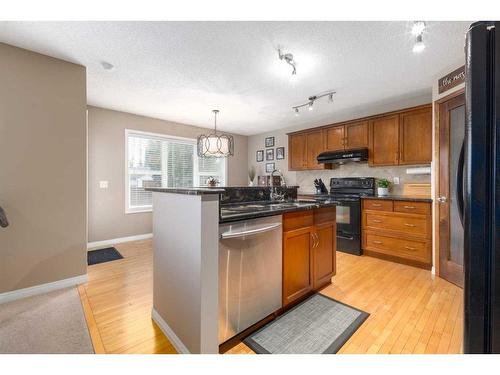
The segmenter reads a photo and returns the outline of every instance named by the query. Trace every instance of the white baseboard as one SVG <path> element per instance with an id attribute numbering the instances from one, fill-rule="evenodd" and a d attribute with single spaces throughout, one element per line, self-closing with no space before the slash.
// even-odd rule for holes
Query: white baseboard
<path id="1" fill-rule="evenodd" d="M 187 348 L 159 314 L 153 307 L 152 312 L 152 318 L 157 324 L 162 331 L 172 344 L 177 351 L 182 354 L 190 354 L 190 352 Z"/>
<path id="2" fill-rule="evenodd" d="M 79 276 L 39 285 L 22 289 L 20 289 L 0 294 L 0 304 L 20 299 L 61 289 L 68 287 L 73 286 L 87 282 L 87 274 Z"/>
<path id="3" fill-rule="evenodd" d="M 91 242 L 90 241 L 87 245 L 87 249 L 96 249 L 104 247 L 108 247 L 117 244 L 127 242 L 149 239 L 153 237 L 153 233 L 148 233 L 146 234 L 137 235 L 131 236 L 118 238 L 107 240 Z"/>
<path id="4" fill-rule="evenodd" d="M 436 271 L 434 266 L 432 266 L 431 270 L 431 274 L 434 275 L 437 273 L 434 271 Z"/>

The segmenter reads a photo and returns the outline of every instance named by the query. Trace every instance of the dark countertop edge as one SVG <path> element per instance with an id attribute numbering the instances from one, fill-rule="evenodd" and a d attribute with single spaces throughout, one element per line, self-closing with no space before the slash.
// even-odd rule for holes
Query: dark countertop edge
<path id="1" fill-rule="evenodd" d="M 175 188 L 168 188 L 154 187 L 146 188 L 143 190 L 154 192 L 172 193 L 177 194 L 195 195 L 216 194 L 220 194 L 225 193 L 226 189 L 254 189 L 271 188 L 271 186 L 237 186 L 233 187 L 229 186 L 230 187 L 217 187 L 209 188 L 211 187 Z M 298 188 L 298 186 L 288 186 L 285 188 Z"/>
<path id="2" fill-rule="evenodd" d="M 299 207 L 285 208 L 266 211 L 259 211 L 248 213 L 234 215 L 230 217 L 224 218 L 219 219 L 219 223 L 222 224 L 234 222 L 251 219 L 279 215 L 286 213 L 307 210 L 309 210 L 326 207 L 335 207 L 338 205 L 335 203 L 317 203 L 311 206 L 303 207 Z"/>
<path id="3" fill-rule="evenodd" d="M 365 199 L 370 199 L 391 200 L 406 201 L 419 202 L 427 202 L 431 203 L 433 202 L 432 198 L 416 197 L 403 196 L 395 195 L 390 195 L 388 196 L 364 196 L 360 198 Z"/>
<path id="4" fill-rule="evenodd" d="M 364 199 L 370 199 L 393 200 L 408 201 L 419 202 L 429 202 L 429 203 L 433 202 L 432 198 L 416 197 L 397 195 L 380 196 L 374 195 L 376 196 L 362 196 L 359 198 Z M 319 195 L 312 193 L 299 193 L 296 195 L 301 196 L 313 197 L 318 196 L 326 196 L 329 194 L 323 194 Z"/>
<path id="5" fill-rule="evenodd" d="M 189 195 L 198 195 L 217 194 L 221 194 L 225 192 L 225 190 L 220 188 L 145 188 L 146 191 L 166 193 L 180 194 Z"/>

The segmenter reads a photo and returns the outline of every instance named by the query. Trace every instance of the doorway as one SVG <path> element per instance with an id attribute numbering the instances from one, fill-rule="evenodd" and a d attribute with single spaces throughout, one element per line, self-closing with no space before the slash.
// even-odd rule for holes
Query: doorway
<path id="1" fill-rule="evenodd" d="M 435 102 L 437 156 L 436 161 L 436 197 L 435 208 L 437 213 L 436 244 L 436 271 L 437 275 L 463 288 L 464 279 L 463 252 L 463 233 L 461 201 L 463 172 L 463 143 L 465 131 L 465 91 L 461 89 Z"/>

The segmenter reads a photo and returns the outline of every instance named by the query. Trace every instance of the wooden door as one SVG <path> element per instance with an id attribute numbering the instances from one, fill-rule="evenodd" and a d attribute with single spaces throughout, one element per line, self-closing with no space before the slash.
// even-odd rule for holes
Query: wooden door
<path id="1" fill-rule="evenodd" d="M 459 172 L 459 161 L 464 137 L 465 125 L 465 97 L 463 93 L 459 93 L 436 103 L 437 129 L 439 139 L 438 160 L 437 207 L 439 215 L 438 223 L 438 246 L 439 260 L 438 275 L 443 278 L 463 288 L 464 277 L 463 258 L 463 228 L 460 216 L 459 202 L 461 198 L 457 192 Z"/>
<path id="2" fill-rule="evenodd" d="M 283 297 L 283 307 L 305 295 L 313 289 L 312 239 L 312 226 L 295 230 L 284 232 L 283 237 Z"/>
<path id="3" fill-rule="evenodd" d="M 301 170 L 306 169 L 307 165 L 306 144 L 307 146 L 306 134 L 299 134 L 295 135 L 289 135 L 289 170 Z"/>
<path id="4" fill-rule="evenodd" d="M 399 164 L 424 164 L 431 163 L 432 159 L 432 107 L 430 106 L 427 108 L 406 112 L 400 114 L 400 129 L 399 133 L 400 141 L 400 153 Z"/>
<path id="5" fill-rule="evenodd" d="M 363 122 L 358 122 L 345 125 L 345 149 L 355 149 L 359 148 L 368 147 L 369 138 L 368 135 L 369 131 L 368 121 L 361 121 Z"/>
<path id="6" fill-rule="evenodd" d="M 339 126 L 335 126 L 324 130 L 325 147 L 325 151 L 335 151 L 344 150 L 345 146 L 344 133 L 344 126 L 343 125 Z"/>
<path id="7" fill-rule="evenodd" d="M 377 118 L 370 121 L 370 134 L 369 161 L 370 165 L 397 165 L 399 160 L 399 115 L 396 114 Z"/>
<path id="8" fill-rule="evenodd" d="M 313 237 L 316 237 L 313 246 L 314 277 L 313 286 L 315 290 L 330 283 L 332 277 L 335 273 L 335 264 L 336 266 L 335 258 L 336 252 L 335 254 L 336 229 L 335 222 L 330 222 L 322 224 L 316 226 Z"/>
<path id="9" fill-rule="evenodd" d="M 306 149 L 307 151 L 307 169 L 324 169 L 325 164 L 321 164 L 317 162 L 317 157 L 320 153 L 324 151 L 323 134 L 322 130 L 319 130 L 306 133 L 307 145 Z"/>

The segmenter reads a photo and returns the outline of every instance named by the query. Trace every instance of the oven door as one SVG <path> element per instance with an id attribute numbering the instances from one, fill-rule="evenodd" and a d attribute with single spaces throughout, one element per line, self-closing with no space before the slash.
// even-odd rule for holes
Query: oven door
<path id="1" fill-rule="evenodd" d="M 362 255 L 361 244 L 361 234 L 360 236 L 361 228 L 361 217 L 360 200 L 354 198 L 352 199 L 338 199 L 341 204 L 336 207 L 337 235 L 337 250 L 357 255 Z"/>

